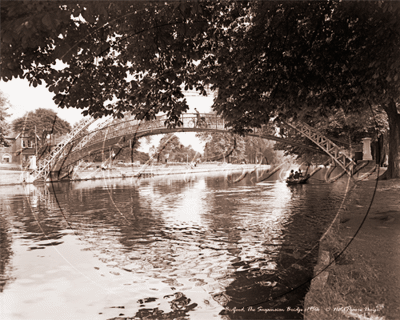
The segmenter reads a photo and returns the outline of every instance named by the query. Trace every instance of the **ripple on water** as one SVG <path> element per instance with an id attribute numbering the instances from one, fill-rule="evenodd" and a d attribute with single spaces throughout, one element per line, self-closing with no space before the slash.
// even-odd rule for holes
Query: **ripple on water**
<path id="1" fill-rule="evenodd" d="M 11 217 L 2 225 L 12 225 L 14 238 L 10 238 L 15 257 L 15 267 L 11 274 L 21 282 L 4 287 L 4 295 L 15 296 L 33 293 L 38 280 L 51 285 L 53 298 L 63 302 L 76 318 L 89 319 L 101 312 L 105 318 L 118 317 L 121 308 L 127 317 L 183 318 L 218 317 L 222 306 L 241 306 L 281 294 L 301 281 L 312 272 L 312 257 L 311 250 L 332 219 L 341 200 L 341 193 L 329 186 L 308 185 L 303 188 L 288 188 L 284 183 L 271 182 L 254 185 L 245 179 L 238 186 L 223 179 L 194 176 L 190 183 L 178 179 L 167 182 L 160 180 L 143 180 L 140 185 L 109 185 L 105 188 L 78 189 L 79 184 L 71 184 L 69 189 L 64 190 L 59 200 L 64 215 L 55 206 L 48 210 L 44 202 L 38 197 L 35 216 L 24 211 L 24 198 L 16 197 L 14 209 L 8 213 Z M 69 293 L 52 285 L 58 283 L 57 277 L 68 279 L 74 289 L 74 298 L 69 300 Z M 33 305 L 27 306 L 22 302 L 20 306 L 22 316 L 27 316 Z M 45 273 L 50 268 L 57 270 L 54 274 Z M 46 201 L 56 203 L 52 194 Z M 41 298 L 46 300 L 46 293 L 41 291 Z M 33 275 L 46 275 L 36 279 Z M 41 309 L 34 310 L 40 316 Z M 40 258 L 36 253 L 41 250 Z"/>

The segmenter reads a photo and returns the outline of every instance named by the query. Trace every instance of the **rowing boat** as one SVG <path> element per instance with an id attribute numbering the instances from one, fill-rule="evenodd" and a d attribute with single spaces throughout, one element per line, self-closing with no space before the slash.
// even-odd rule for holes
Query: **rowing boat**
<path id="1" fill-rule="evenodd" d="M 302 177 L 298 179 L 290 178 L 292 179 L 286 179 L 286 183 L 291 185 L 298 184 L 305 184 L 307 181 L 309 177 L 309 175 L 304 176 L 306 177 Z"/>

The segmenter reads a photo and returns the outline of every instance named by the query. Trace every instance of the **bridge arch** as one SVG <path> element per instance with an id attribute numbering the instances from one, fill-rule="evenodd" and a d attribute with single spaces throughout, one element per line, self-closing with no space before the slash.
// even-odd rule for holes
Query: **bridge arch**
<path id="1" fill-rule="evenodd" d="M 121 119 L 106 118 L 102 120 L 98 121 L 97 125 L 84 137 L 80 136 L 83 130 L 94 124 L 95 120 L 89 120 L 83 124 L 75 131 L 70 133 L 66 140 L 55 148 L 57 152 L 47 156 L 38 167 L 36 171 L 32 173 L 32 181 L 40 179 L 46 180 L 51 172 L 59 172 L 64 169 L 73 165 L 86 156 L 112 146 L 124 147 L 129 141 L 147 136 L 161 134 L 185 132 L 230 132 L 225 126 L 225 120 L 215 114 L 201 114 L 202 119 L 205 119 L 203 123 L 197 124 L 197 114 L 183 114 L 180 120 L 180 126 L 174 128 L 166 126 L 166 116 L 159 116 L 155 119 L 151 121 L 144 121 L 136 120 L 131 116 Z M 326 153 L 350 175 L 352 174 L 348 169 L 349 165 L 354 162 L 341 152 L 340 148 L 331 141 L 308 126 L 303 124 L 295 125 L 287 124 L 292 128 L 298 131 L 316 144 L 316 148 L 305 145 L 292 140 L 274 136 L 262 134 L 260 129 L 246 135 L 281 142 L 308 149 L 314 152 Z"/>

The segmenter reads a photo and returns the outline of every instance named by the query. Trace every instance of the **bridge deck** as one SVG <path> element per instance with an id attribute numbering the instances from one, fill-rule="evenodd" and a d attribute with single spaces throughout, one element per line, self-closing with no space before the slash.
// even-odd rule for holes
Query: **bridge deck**
<path id="1" fill-rule="evenodd" d="M 229 132 L 229 128 L 226 128 L 224 119 L 215 114 L 200 114 L 201 118 L 199 122 L 197 114 L 186 114 L 181 117 L 179 125 L 175 128 L 166 126 L 167 116 L 159 116 L 151 121 L 144 121 L 136 120 L 131 116 L 121 119 L 116 119 L 108 118 L 97 122 L 97 126 L 91 129 L 88 135 L 83 137 L 78 134 L 90 124 L 94 123 L 96 120 L 89 120 L 77 130 L 70 133 L 67 139 L 56 148 L 57 152 L 50 155 L 39 164 L 39 168 L 33 175 L 34 179 L 46 179 L 51 171 L 59 171 L 75 165 L 82 159 L 100 150 L 106 150 L 112 146 L 120 148 L 126 147 L 133 139 L 137 139 L 144 136 L 177 132 Z M 288 125 L 295 129 L 315 143 L 319 148 L 313 148 L 288 139 L 271 135 L 267 135 L 259 130 L 249 135 L 271 140 L 283 142 L 289 144 L 306 148 L 315 152 L 325 152 L 349 174 L 350 174 L 349 166 L 354 162 L 345 155 L 340 152 L 340 148 L 331 141 L 310 127 L 304 124 Z"/>

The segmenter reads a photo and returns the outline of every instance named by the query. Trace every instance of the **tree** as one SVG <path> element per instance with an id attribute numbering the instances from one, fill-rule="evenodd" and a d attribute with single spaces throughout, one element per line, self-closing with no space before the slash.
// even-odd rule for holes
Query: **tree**
<path id="1" fill-rule="evenodd" d="M 342 112 L 346 114 L 350 112 L 369 113 L 377 108 L 388 115 L 390 140 L 388 177 L 400 177 L 399 147 L 400 143 L 399 86 L 399 27 L 400 6 L 398 2 L 286 2 L 279 4 L 268 2 L 257 2 L 250 8 L 251 18 L 245 23 L 232 23 L 226 28 L 221 28 L 216 36 L 219 49 L 215 54 L 218 58 L 218 69 L 205 60 L 204 64 L 209 64 L 209 77 L 213 76 L 219 94 L 214 107 L 224 116 L 230 126 L 242 131 L 249 127 L 259 126 L 272 118 L 278 122 L 301 120 L 313 125 Z M 235 50 L 226 50 L 234 46 Z M 372 128 L 379 127 L 373 123 Z"/>
<path id="2" fill-rule="evenodd" d="M 8 100 L 4 95 L 2 91 L 0 91 L 0 148 L 1 146 L 5 147 L 9 147 L 10 145 L 5 138 L 5 137 L 9 132 L 9 125 L 6 120 L 6 118 L 10 116 L 9 115 L 7 111 L 8 109 L 8 105 L 10 104 Z"/>
<path id="3" fill-rule="evenodd" d="M 314 122 L 313 127 L 340 147 L 347 149 L 345 150 L 362 151 L 362 139 L 369 136 L 376 143 L 382 139 L 382 137 L 387 135 L 388 128 L 387 117 L 385 113 L 377 108 L 374 108 L 374 115 L 369 112 L 365 113 L 361 112 L 348 112 L 346 115 L 341 109 L 334 115 Z M 309 163 L 322 163 L 328 161 L 327 155 L 311 152 L 307 149 L 289 145 L 280 142 L 275 145 L 275 149 L 282 150 L 287 154 L 293 155 L 300 159 Z M 284 137 L 302 144 L 312 146 L 313 144 L 310 140 L 301 135 L 296 131 L 290 128 L 286 128 L 282 131 Z M 379 160 L 383 163 L 386 152 L 383 147 Z"/>
<path id="4" fill-rule="evenodd" d="M 223 159 L 228 155 L 233 156 L 235 160 L 239 161 L 244 159 L 243 153 L 244 147 L 242 143 L 240 145 L 239 151 L 235 149 L 237 149 L 237 144 L 235 139 L 232 134 L 228 133 L 212 133 L 200 132 L 195 135 L 202 141 L 205 142 L 204 150 L 204 154 L 205 160 L 217 160 L 219 161 Z"/>
<path id="5" fill-rule="evenodd" d="M 170 162 L 180 162 L 193 161 L 200 157 L 201 155 L 189 146 L 186 147 L 182 145 L 178 137 L 174 134 L 167 134 L 161 139 L 157 148 L 156 148 L 154 156 L 156 156 L 158 161 L 161 161 L 162 159 L 166 159 Z"/>
<path id="6" fill-rule="evenodd" d="M 151 118 L 160 111 L 167 112 L 169 125 L 179 125 L 179 115 L 189 109 L 182 93 L 183 88 L 196 89 L 204 95 L 206 84 L 218 93 L 213 108 L 227 120 L 227 124 L 238 134 L 276 119 L 278 125 L 284 121 L 304 121 L 312 125 L 340 112 L 362 111 L 378 108 L 387 114 L 389 126 L 389 158 L 388 177 L 400 177 L 400 117 L 398 104 L 400 93 L 399 31 L 400 21 L 400 3 L 388 1 L 345 1 L 341 2 L 321 1 L 296 1 L 275 2 L 271 1 L 233 2 L 198 1 L 192 2 L 114 2 L 102 1 L 28 2 L 25 6 L 9 1 L 1 6 L 2 80 L 9 80 L 17 76 L 26 77 L 34 86 L 44 80 L 50 91 L 55 93 L 55 102 L 61 107 L 77 107 L 96 117 L 111 113 L 120 118 L 127 111 L 135 114 L 138 119 Z M 56 70 L 52 65 L 59 59 L 68 64 L 63 70 Z"/>
<path id="7" fill-rule="evenodd" d="M 245 136 L 233 135 L 229 133 L 208 133 L 200 132 L 195 135 L 202 141 L 206 143 L 204 150 L 205 158 L 208 159 L 223 159 L 229 152 L 232 162 L 240 163 L 244 161 L 247 163 L 266 163 L 270 164 L 278 162 L 282 160 L 274 149 L 274 142 L 260 138 L 249 136 Z"/>
<path id="8" fill-rule="evenodd" d="M 122 161 L 128 163 L 132 163 L 139 160 L 141 164 L 146 163 L 149 159 L 149 154 L 137 150 L 140 148 L 140 141 L 136 141 L 130 145 L 125 145 L 120 148 L 119 147 L 115 147 L 108 149 L 98 151 L 98 152 L 91 157 L 90 161 L 97 162 L 101 162 L 106 160 L 113 156 L 113 161 Z"/>
<path id="9" fill-rule="evenodd" d="M 124 111 L 132 112 L 140 119 L 152 117 L 160 111 L 167 112 L 171 124 L 178 123 L 180 113 L 188 109 L 180 85 L 184 83 L 189 89 L 195 87 L 205 92 L 203 86 L 196 81 L 190 80 L 189 75 L 195 78 L 195 61 L 200 57 L 198 48 L 194 50 L 199 32 L 206 29 L 214 6 L 201 9 L 198 3 L 162 2 L 108 2 L 73 1 L 57 2 L 47 2 L 29 2 L 24 6 L 10 2 L 3 3 L 1 9 L 2 28 L 1 32 L 2 48 L 2 79 L 6 81 L 16 76 L 25 77 L 35 86 L 45 80 L 50 91 L 55 93 L 55 102 L 61 107 L 71 107 L 85 109 L 84 113 L 97 117 L 107 114 L 113 114 L 118 117 L 122 117 Z M 68 64 L 63 70 L 56 70 L 52 66 L 59 59 Z M 110 103 L 114 99 L 118 101 L 114 104 Z"/>
<path id="10" fill-rule="evenodd" d="M 245 149 L 246 151 L 245 138 L 237 135 L 233 135 L 230 133 L 219 133 L 221 132 L 213 133 L 200 132 L 195 135 L 202 141 L 206 143 L 204 149 L 205 160 L 218 161 L 224 160 L 225 161 L 230 161 L 234 163 L 240 163 L 246 160 Z"/>
<path id="11" fill-rule="evenodd" d="M 116 152 L 115 156 L 115 160 L 121 160 L 125 162 L 129 162 L 140 161 L 142 164 L 147 162 L 150 158 L 148 154 L 140 151 L 138 150 L 141 146 L 141 140 L 133 139 L 129 141 L 129 144 L 131 144 L 120 149 L 114 148 L 115 149 L 114 153 Z"/>
<path id="12" fill-rule="evenodd" d="M 274 149 L 275 142 L 267 140 L 261 138 L 249 137 L 244 137 L 245 147 L 245 154 L 247 162 L 252 163 L 256 163 L 273 164 L 278 162 L 282 160 Z"/>
<path id="13" fill-rule="evenodd" d="M 12 127 L 15 132 L 23 132 L 30 136 L 34 136 L 36 132 L 36 135 L 42 136 L 43 131 L 56 135 L 62 135 L 67 133 L 71 131 L 71 126 L 66 120 L 60 119 L 54 111 L 50 109 L 39 108 L 34 111 L 27 112 L 24 116 L 16 119 L 12 123 Z"/>

